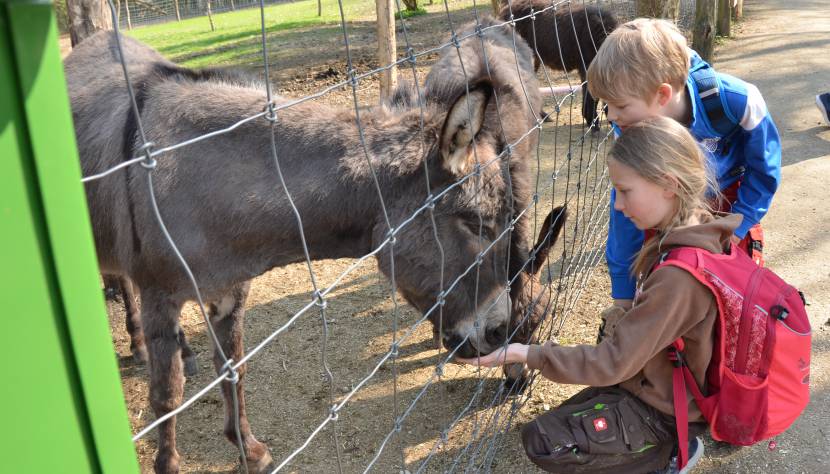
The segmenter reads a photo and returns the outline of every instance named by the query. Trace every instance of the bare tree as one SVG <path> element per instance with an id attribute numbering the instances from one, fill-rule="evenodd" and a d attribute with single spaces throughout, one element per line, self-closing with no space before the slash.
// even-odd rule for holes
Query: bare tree
<path id="1" fill-rule="evenodd" d="M 642 17 L 665 18 L 675 20 L 679 17 L 680 0 L 637 0 L 636 3 L 638 17 Z"/>
<path id="2" fill-rule="evenodd" d="M 699 53 L 702 58 L 708 62 L 712 61 L 714 50 L 714 39 L 716 31 L 717 0 L 697 0 L 696 5 L 696 12 L 693 33 L 693 40 L 692 45 L 693 49 Z"/>
<path id="3" fill-rule="evenodd" d="M 722 36 L 731 37 L 731 17 L 733 0 L 718 0 L 717 15 L 717 34 Z"/>
<path id="4" fill-rule="evenodd" d="M 69 21 L 69 28 L 71 44 L 74 47 L 88 37 L 100 30 L 108 30 L 113 28 L 110 9 L 106 0 L 67 0 L 67 10 Z"/>

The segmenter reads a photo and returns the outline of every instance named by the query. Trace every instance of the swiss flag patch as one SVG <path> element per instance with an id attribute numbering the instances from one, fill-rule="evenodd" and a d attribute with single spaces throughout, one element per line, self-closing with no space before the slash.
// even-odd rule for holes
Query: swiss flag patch
<path id="1" fill-rule="evenodd" d="M 602 431 L 606 430 L 608 427 L 607 421 L 604 417 L 600 417 L 593 420 L 593 424 L 595 431 L 599 432 Z"/>

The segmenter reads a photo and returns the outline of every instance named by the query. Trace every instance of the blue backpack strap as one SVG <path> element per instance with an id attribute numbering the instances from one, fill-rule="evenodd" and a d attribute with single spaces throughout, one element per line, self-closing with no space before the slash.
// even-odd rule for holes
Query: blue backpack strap
<path id="1" fill-rule="evenodd" d="M 705 63 L 702 62 L 690 71 L 690 75 L 696 86 L 706 115 L 713 130 L 725 140 L 729 140 L 739 129 L 739 124 L 732 119 L 725 109 L 726 105 L 717 76 L 714 70 Z"/>

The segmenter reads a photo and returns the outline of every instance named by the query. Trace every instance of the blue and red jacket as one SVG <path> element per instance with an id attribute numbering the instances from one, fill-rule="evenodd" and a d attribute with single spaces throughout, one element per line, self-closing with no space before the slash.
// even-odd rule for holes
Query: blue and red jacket
<path id="1" fill-rule="evenodd" d="M 743 221 L 734 233 L 742 239 L 750 228 L 759 222 L 767 212 L 780 182 L 781 171 L 781 146 L 778 132 L 769 114 L 763 98 L 755 86 L 727 74 L 715 73 L 719 83 L 719 91 L 724 101 L 723 111 L 730 121 L 738 125 L 728 138 L 715 131 L 707 116 L 696 84 L 691 75 L 687 78 L 686 87 L 692 106 L 690 132 L 706 151 L 721 190 L 728 188 L 740 179 L 741 183 L 731 212 L 744 215 Z M 610 218 L 606 251 L 606 258 L 611 279 L 611 297 L 617 299 L 632 299 L 635 292 L 635 280 L 630 271 L 631 263 L 643 244 L 644 234 L 621 212 L 614 210 L 615 192 L 612 188 Z M 702 67 L 710 67 L 695 52 L 690 50 L 691 70 Z M 619 130 L 615 125 L 615 132 L 619 135 Z"/>

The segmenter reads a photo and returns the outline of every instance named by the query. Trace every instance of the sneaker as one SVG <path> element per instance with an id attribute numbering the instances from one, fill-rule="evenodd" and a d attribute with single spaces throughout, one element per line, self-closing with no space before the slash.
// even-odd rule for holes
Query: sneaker
<path id="1" fill-rule="evenodd" d="M 669 464 L 664 469 L 653 472 L 652 474 L 687 474 L 691 472 L 693 468 L 702 457 L 704 450 L 704 445 L 702 440 L 699 436 L 689 441 L 689 458 L 686 466 L 681 470 L 678 469 L 679 460 L 677 456 L 673 456 L 670 460 Z"/>
<path id="2" fill-rule="evenodd" d="M 816 105 L 822 115 L 825 125 L 830 126 L 830 93 L 826 93 L 820 94 L 816 96 Z"/>

